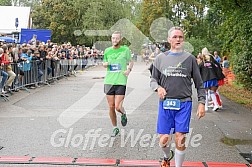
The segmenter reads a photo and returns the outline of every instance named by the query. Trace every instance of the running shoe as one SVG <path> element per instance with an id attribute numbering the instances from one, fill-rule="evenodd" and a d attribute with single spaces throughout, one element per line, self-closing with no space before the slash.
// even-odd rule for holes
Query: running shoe
<path id="1" fill-rule="evenodd" d="M 170 160 L 173 159 L 174 155 L 174 153 L 171 149 L 170 151 L 170 157 L 168 158 L 163 158 L 162 163 L 161 161 L 161 166 L 159 167 L 170 167 Z"/>
<path id="2" fill-rule="evenodd" d="M 220 107 L 216 106 L 213 108 L 213 111 L 217 111 L 219 108 Z"/>
<path id="3" fill-rule="evenodd" d="M 127 124 L 127 118 L 126 114 L 127 113 L 121 115 L 121 122 L 122 126 L 126 126 Z"/>
<path id="4" fill-rule="evenodd" d="M 160 167 L 170 167 L 170 161 L 162 160 L 161 165 Z"/>
<path id="5" fill-rule="evenodd" d="M 119 128 L 115 127 L 117 128 L 114 128 L 112 132 L 111 137 L 116 137 L 119 133 Z"/>

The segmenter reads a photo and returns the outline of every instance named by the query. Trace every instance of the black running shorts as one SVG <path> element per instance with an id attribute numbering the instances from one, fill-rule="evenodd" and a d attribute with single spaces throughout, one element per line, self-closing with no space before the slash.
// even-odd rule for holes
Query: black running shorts
<path id="1" fill-rule="evenodd" d="M 113 85 L 105 84 L 104 87 L 104 93 L 107 95 L 125 95 L 126 90 L 126 86 L 124 85 Z"/>

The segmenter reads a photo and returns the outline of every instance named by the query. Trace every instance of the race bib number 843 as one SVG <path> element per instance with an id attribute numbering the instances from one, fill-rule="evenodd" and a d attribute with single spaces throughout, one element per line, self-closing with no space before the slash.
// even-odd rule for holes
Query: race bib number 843
<path id="1" fill-rule="evenodd" d="M 163 101 L 163 108 L 166 109 L 176 110 L 180 110 L 180 100 L 176 99 L 167 99 Z"/>

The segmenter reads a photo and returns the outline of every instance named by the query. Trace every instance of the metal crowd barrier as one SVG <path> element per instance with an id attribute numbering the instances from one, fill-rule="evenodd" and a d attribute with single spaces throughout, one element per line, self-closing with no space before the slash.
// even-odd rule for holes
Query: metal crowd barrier
<path id="1" fill-rule="evenodd" d="M 29 89 L 26 88 L 29 87 L 37 87 L 41 84 L 48 85 L 50 86 L 50 82 L 51 83 L 55 81 L 58 82 L 58 79 L 63 78 L 67 78 L 67 76 L 73 75 L 75 76 L 76 71 L 82 70 L 87 67 L 92 66 L 99 64 L 99 63 L 103 61 L 99 59 L 95 61 L 94 60 L 94 59 L 89 58 L 87 59 L 83 58 L 80 58 L 71 60 L 66 59 L 54 60 L 50 60 L 40 61 L 42 60 L 23 61 L 15 63 L 11 63 L 12 70 L 16 75 L 16 77 L 12 84 L 11 89 L 12 91 L 25 90 L 29 93 Z M 2 70 L 6 72 L 6 65 L 2 66 Z M 0 76 L 0 78 L 0 83 L 2 80 Z"/>

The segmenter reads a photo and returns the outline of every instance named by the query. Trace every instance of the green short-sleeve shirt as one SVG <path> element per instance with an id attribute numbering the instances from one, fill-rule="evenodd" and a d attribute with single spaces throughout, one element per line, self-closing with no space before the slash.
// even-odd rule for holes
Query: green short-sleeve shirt
<path id="1" fill-rule="evenodd" d="M 131 56 L 129 48 L 126 46 L 120 46 L 120 48 L 115 49 L 112 47 L 107 48 L 104 53 L 104 60 L 102 61 L 110 63 L 107 69 L 107 73 L 104 82 L 104 84 L 119 85 L 126 85 L 127 81 L 127 76 L 124 75 L 124 73 L 127 69 L 127 65 L 131 59 Z"/>

